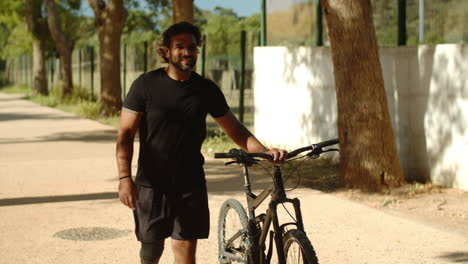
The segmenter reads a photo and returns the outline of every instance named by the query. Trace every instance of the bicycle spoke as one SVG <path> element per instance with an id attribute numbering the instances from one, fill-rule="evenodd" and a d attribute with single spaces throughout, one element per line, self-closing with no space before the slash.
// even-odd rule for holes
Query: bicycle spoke
<path id="1" fill-rule="evenodd" d="M 219 244 L 220 252 L 220 263 L 228 264 L 234 262 L 247 263 L 247 257 L 246 253 L 250 248 L 248 241 L 247 230 L 247 217 L 241 204 L 237 200 L 229 199 L 223 205 L 220 214 Z"/>

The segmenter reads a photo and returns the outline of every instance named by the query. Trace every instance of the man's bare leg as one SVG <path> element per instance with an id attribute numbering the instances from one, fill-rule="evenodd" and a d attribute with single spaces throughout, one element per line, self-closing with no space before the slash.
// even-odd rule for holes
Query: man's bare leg
<path id="1" fill-rule="evenodd" d="M 194 264 L 196 263 L 195 259 L 196 253 L 197 240 L 196 239 L 192 240 L 180 240 L 172 239 L 172 247 L 176 264 Z"/>
<path id="2" fill-rule="evenodd" d="M 142 264 L 158 264 L 163 252 L 164 248 L 164 239 L 160 240 L 153 243 L 143 243 L 141 244 L 140 255 L 140 259 Z"/>

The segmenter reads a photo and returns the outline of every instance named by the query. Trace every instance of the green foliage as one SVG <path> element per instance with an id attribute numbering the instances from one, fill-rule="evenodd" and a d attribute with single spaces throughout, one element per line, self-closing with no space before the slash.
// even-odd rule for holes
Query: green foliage
<path id="1" fill-rule="evenodd" d="M 468 22 L 468 2 L 464 0 L 424 0 L 425 11 L 424 16 L 425 17 L 424 28 L 425 33 L 424 40 L 424 44 L 457 43 L 468 41 L 468 31 L 464 25 Z M 395 46 L 397 43 L 398 21 L 398 1 L 371 0 L 373 11 L 374 26 L 378 41 L 380 46 Z M 419 1 L 406 1 L 407 45 L 419 45 Z"/>
<path id="2" fill-rule="evenodd" d="M 218 152 L 226 152 L 230 150 L 232 148 L 238 148 L 236 144 L 221 130 L 219 129 L 208 129 L 206 138 L 202 146 L 202 152 L 208 154 L 212 154 Z"/>
<path id="3" fill-rule="evenodd" d="M 73 10 L 74 10 L 78 11 L 81 7 L 82 3 L 82 0 L 65 0 L 58 3 L 66 5 L 69 7 Z"/>
<path id="4" fill-rule="evenodd" d="M 81 1 L 77 0 L 69 0 L 65 1 L 61 1 L 57 3 L 57 7 L 60 17 L 61 27 L 63 32 L 67 38 L 75 42 L 79 39 L 88 37 L 95 31 L 90 26 L 89 20 L 84 17 L 80 14 Z"/>
<path id="5" fill-rule="evenodd" d="M 15 58 L 21 55 L 32 52 L 32 37 L 27 29 L 26 24 L 22 23 L 18 23 L 10 28 L 5 27 L 2 29 L 0 29 L 0 58 L 6 59 L 7 58 Z"/>
<path id="6" fill-rule="evenodd" d="M 2 93 L 13 94 L 27 94 L 31 91 L 28 85 L 15 85 L 7 84 L 5 85 L 0 86 L 0 90 Z"/>
<path id="7" fill-rule="evenodd" d="M 77 105 L 77 111 L 78 115 L 87 118 L 97 120 L 100 116 L 99 111 L 100 107 L 100 103 L 93 101 L 79 101 Z"/>
<path id="8" fill-rule="evenodd" d="M 250 40 L 247 44 L 247 58 L 252 57 L 252 51 L 257 42 L 258 34 L 260 27 L 260 15 L 256 14 L 250 17 L 239 17 L 230 9 L 226 9 L 217 7 L 214 12 L 207 11 L 203 11 L 204 15 L 206 18 L 206 24 L 201 27 L 203 34 L 206 34 L 207 52 L 210 58 L 214 58 L 225 60 L 229 60 L 232 66 L 237 67 L 240 54 L 240 39 L 241 31 L 244 30 L 247 32 L 247 39 Z"/>
<path id="9" fill-rule="evenodd" d="M 30 53 L 32 49 L 31 46 L 31 37 L 28 31 L 22 14 L 23 10 L 21 1 L 13 0 L 3 0 L 0 9 L 0 58 L 13 58 L 25 53 Z"/>
<path id="10" fill-rule="evenodd" d="M 62 93 L 62 89 L 58 86 L 54 86 L 49 92 L 49 96 L 38 95 L 34 95 L 30 96 L 30 100 L 39 104 L 44 105 L 51 107 L 57 107 L 66 109 L 72 105 L 76 105 L 85 104 L 81 107 L 86 108 L 90 109 L 90 105 L 86 102 L 92 103 L 96 103 L 95 98 L 91 96 L 89 90 L 81 87 L 75 86 L 72 93 L 69 97 L 63 97 Z M 82 112 L 88 112 L 88 110 L 86 109 Z"/>
<path id="11" fill-rule="evenodd" d="M 5 93 L 16 94 L 26 94 L 28 99 L 38 104 L 59 109 L 63 111 L 70 112 L 82 117 L 96 120 L 109 125 L 117 126 L 119 117 L 115 116 L 105 118 L 100 116 L 100 103 L 90 96 L 91 95 L 88 90 L 80 87 L 74 87 L 72 96 L 65 98 L 62 97 L 62 93 L 60 87 L 53 87 L 48 96 L 40 95 L 31 95 L 31 89 L 26 85 L 22 85 L 18 86 L 14 85 L 2 87 L 1 86 L 0 91 Z"/>
<path id="12" fill-rule="evenodd" d="M 124 30 L 125 33 L 136 31 L 138 32 L 150 30 L 155 30 L 157 23 L 156 16 L 155 12 L 151 11 L 141 10 L 128 10 L 128 14 Z"/>
<path id="13" fill-rule="evenodd" d="M 146 2 L 149 8 L 150 9 L 155 11 L 166 8 L 171 7 L 171 0 L 146 0 Z"/>

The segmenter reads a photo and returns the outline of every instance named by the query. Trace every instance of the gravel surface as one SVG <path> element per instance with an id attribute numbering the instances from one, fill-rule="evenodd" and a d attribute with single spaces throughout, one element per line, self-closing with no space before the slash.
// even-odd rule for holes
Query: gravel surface
<path id="1" fill-rule="evenodd" d="M 69 264 L 82 263 L 138 263 L 138 244 L 133 234 L 133 213 L 116 199 L 115 132 L 112 128 L 56 110 L 44 107 L 0 93 L 0 250 L 1 254 L 0 263 L 65 263 Z M 362 195 L 348 192 L 327 193 L 313 189 L 306 185 L 287 194 L 292 197 L 300 197 L 306 231 L 316 250 L 320 263 L 468 263 L 468 238 L 464 233 L 420 220 L 397 212 L 404 211 L 402 205 L 408 205 L 405 210 L 414 211 L 409 200 L 391 198 L 397 202 L 381 202 L 381 195 L 363 202 Z M 233 197 L 245 203 L 241 178 L 237 167 L 224 167 L 223 162 L 207 159 L 206 166 L 211 216 L 211 238 L 199 241 L 197 259 L 200 264 L 217 263 L 216 224 L 220 206 L 224 200 Z M 426 214 L 447 212 L 455 202 L 447 198 L 445 203 L 441 200 L 435 200 Z M 269 184 L 269 177 L 258 177 L 253 173 L 253 185 L 257 190 Z M 161 263 L 173 263 L 170 240 L 167 240 L 166 250 Z M 453 211 L 466 217 L 466 206 Z M 371 199 L 375 199 L 377 206 L 370 204 Z M 442 199 L 434 194 L 432 199 Z M 281 218 L 288 217 L 283 211 Z"/>

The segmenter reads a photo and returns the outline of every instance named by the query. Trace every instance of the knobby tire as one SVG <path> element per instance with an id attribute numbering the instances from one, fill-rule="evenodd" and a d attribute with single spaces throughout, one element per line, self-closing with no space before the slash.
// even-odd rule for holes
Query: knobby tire
<path id="1" fill-rule="evenodd" d="M 296 264 L 300 263 L 309 264 L 318 264 L 318 260 L 314 249 L 310 241 L 307 237 L 305 233 L 297 229 L 293 229 L 286 232 L 283 239 L 285 256 L 286 256 L 286 264 Z"/>
<path id="2" fill-rule="evenodd" d="M 248 236 L 248 219 L 244 208 L 239 201 L 232 199 L 227 199 L 221 207 L 218 220 L 218 259 L 221 264 L 240 263 L 251 263 L 249 253 L 251 251 L 251 247 Z M 235 250 L 226 249 L 226 242 L 231 237 L 226 237 L 226 234 L 233 235 L 232 233 L 236 233 L 240 229 L 246 230 L 240 237 L 235 240 L 236 242 L 234 246 Z M 235 261 L 224 256 L 226 251 L 231 253 L 235 252 L 235 255 L 243 259 Z M 230 220 L 240 221 L 240 225 L 236 229 L 234 223 L 230 223 Z M 234 214 L 236 219 L 232 219 L 230 214 Z M 227 232 L 229 230 L 232 232 Z"/>

